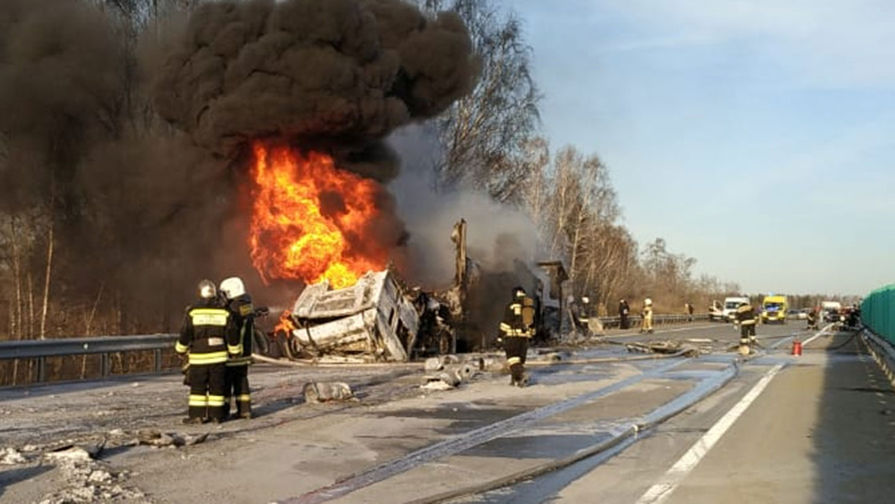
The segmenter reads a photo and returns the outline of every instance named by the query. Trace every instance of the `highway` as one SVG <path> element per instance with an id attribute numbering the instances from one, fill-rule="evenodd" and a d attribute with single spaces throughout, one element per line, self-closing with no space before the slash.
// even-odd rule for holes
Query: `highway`
<path id="1" fill-rule="evenodd" d="M 647 338 L 633 331 L 615 331 L 586 347 L 561 350 L 562 361 L 552 364 L 547 355 L 531 357 L 532 386 L 522 389 L 510 387 L 504 374 L 485 372 L 453 391 L 421 390 L 421 365 L 274 368 L 255 365 L 252 376 L 257 419 L 188 427 L 180 424 L 186 391 L 175 374 L 0 390 L 0 449 L 13 446 L 23 458 L 16 464 L 0 465 L 0 502 L 37 502 L 48 494 L 62 495 L 78 482 L 45 458 L 53 450 L 105 441 L 97 463 L 118 477 L 119 485 L 137 490 L 144 502 L 175 503 L 214 500 L 243 503 L 384 502 L 605 502 L 609 503 L 772 502 L 885 502 L 895 489 L 895 399 L 891 385 L 854 333 L 821 334 L 803 331 L 804 322 L 758 327 L 762 350 L 747 360 L 731 351 L 739 336 L 730 325 L 704 322 L 663 328 Z M 358 396 L 354 401 L 306 405 L 300 392 L 306 382 L 328 380 L 349 381 Z M 659 358 L 626 352 L 623 342 L 673 339 L 701 349 L 700 357 L 677 355 Z M 150 431 L 182 436 L 208 435 L 204 442 L 189 446 L 159 448 L 132 441 Z M 788 355 L 792 336 L 807 342 L 802 356 Z"/>

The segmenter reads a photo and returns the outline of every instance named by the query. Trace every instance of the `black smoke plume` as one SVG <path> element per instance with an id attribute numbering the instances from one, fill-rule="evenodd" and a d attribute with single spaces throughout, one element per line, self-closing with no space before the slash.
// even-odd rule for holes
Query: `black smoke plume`
<path id="1" fill-rule="evenodd" d="M 454 13 L 443 13 L 429 20 L 415 7 L 398 0 L 295 0 L 280 2 L 267 1 L 206 3 L 191 17 L 179 48 L 165 61 L 155 87 L 157 110 L 164 117 L 189 133 L 197 144 L 223 156 L 232 157 L 250 141 L 261 138 L 273 138 L 334 153 L 341 166 L 382 181 L 392 178 L 395 163 L 388 162 L 393 155 L 381 140 L 394 129 L 416 119 L 434 116 L 471 89 L 479 68 L 465 26 Z"/>
<path id="2" fill-rule="evenodd" d="M 142 320 L 140 324 L 119 321 L 120 330 L 154 330 L 179 324 L 179 311 L 197 279 L 241 274 L 253 283 L 245 243 L 246 193 L 251 141 L 261 139 L 331 152 L 342 167 L 384 182 L 394 176 L 397 163 L 382 139 L 396 127 L 439 113 L 473 86 L 479 69 L 464 25 L 453 13 L 425 18 L 416 8 L 397 0 L 314 0 L 209 2 L 196 9 L 186 22 L 145 23 L 127 19 L 111 7 L 82 0 L 3 0 L 0 4 L 0 178 L 0 211 L 7 215 L 48 215 L 54 229 L 53 298 L 79 305 L 98 299 L 101 307 Z M 37 283 L 49 235 L 19 228 L 17 236 L 34 242 L 29 255 Z M 387 215 L 376 223 L 386 239 L 398 242 L 404 231 L 393 210 L 394 202 L 384 193 L 382 207 Z M 134 33 L 135 27 L 147 25 L 146 33 Z"/>

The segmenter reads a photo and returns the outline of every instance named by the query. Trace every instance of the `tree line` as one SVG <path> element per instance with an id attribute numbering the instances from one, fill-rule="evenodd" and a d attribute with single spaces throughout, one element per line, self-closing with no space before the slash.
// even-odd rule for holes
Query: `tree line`
<path id="1" fill-rule="evenodd" d="M 482 76 L 474 92 L 460 100 L 435 122 L 445 155 L 432 166 L 444 187 L 470 186 L 485 189 L 494 200 L 525 212 L 530 218 L 543 246 L 538 255 L 546 259 L 562 259 L 569 272 L 571 290 L 575 296 L 590 296 L 606 313 L 614 314 L 616 303 L 624 297 L 635 308 L 648 296 L 660 312 L 683 312 L 688 302 L 698 311 L 706 311 L 712 300 L 740 291 L 737 284 L 692 272 L 697 259 L 670 250 L 663 238 L 639 245 L 621 221 L 622 214 L 609 169 L 597 154 L 582 153 L 574 146 L 566 145 L 555 150 L 539 130 L 539 108 L 542 97 L 532 73 L 532 48 L 525 42 L 524 21 L 496 1 L 464 0 L 417 0 L 418 5 L 431 11 L 449 9 L 459 13 L 469 26 L 474 44 L 482 58 Z"/>

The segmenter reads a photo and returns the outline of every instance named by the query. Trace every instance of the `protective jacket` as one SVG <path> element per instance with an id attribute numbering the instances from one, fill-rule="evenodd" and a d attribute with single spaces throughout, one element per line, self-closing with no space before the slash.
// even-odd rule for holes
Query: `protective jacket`
<path id="1" fill-rule="evenodd" d="M 523 298 L 516 298 L 506 306 L 504 317 L 499 327 L 502 333 L 503 337 L 518 337 L 531 338 L 534 333 L 535 314 L 534 301 L 527 296 Z"/>
<path id="2" fill-rule="evenodd" d="M 752 325 L 756 324 L 756 316 L 754 308 L 748 304 L 744 304 L 737 308 L 735 317 L 738 322 L 742 325 Z"/>
<path id="3" fill-rule="evenodd" d="M 252 341 L 254 330 L 254 308 L 251 298 L 248 294 L 243 294 L 230 301 L 227 307 L 230 312 L 239 336 L 239 345 L 242 351 L 237 354 L 231 355 L 227 362 L 227 366 L 245 366 L 251 363 L 251 358 L 253 350 Z"/>
<path id="4" fill-rule="evenodd" d="M 190 366 L 224 363 L 228 361 L 228 354 L 237 355 L 242 354 L 242 348 L 239 341 L 239 334 L 236 329 L 235 322 L 229 311 L 223 307 L 215 299 L 201 299 L 198 303 L 188 308 L 185 317 L 178 340 L 175 345 L 175 352 L 182 354 L 189 351 L 189 360 Z"/>

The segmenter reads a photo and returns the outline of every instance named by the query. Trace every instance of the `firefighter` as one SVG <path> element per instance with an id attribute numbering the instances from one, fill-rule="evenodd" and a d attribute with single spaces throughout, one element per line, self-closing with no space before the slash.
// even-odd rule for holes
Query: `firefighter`
<path id="1" fill-rule="evenodd" d="M 740 340 L 740 354 L 748 355 L 756 342 L 756 335 L 755 328 L 757 321 L 756 313 L 754 307 L 750 304 L 745 302 L 740 304 L 735 313 L 735 318 L 740 326 L 741 337 Z"/>
<path id="2" fill-rule="evenodd" d="M 188 307 L 179 337 L 175 345 L 175 351 L 179 354 L 189 353 L 189 375 L 190 387 L 188 416 L 183 423 L 204 423 L 210 421 L 217 423 L 223 420 L 225 379 L 225 365 L 229 355 L 237 355 L 241 354 L 236 327 L 230 313 L 219 300 L 214 282 L 203 280 L 198 284 L 199 300 L 195 305 Z"/>
<path id="3" fill-rule="evenodd" d="M 534 331 L 534 301 L 527 296 L 525 290 L 521 287 L 514 287 L 513 292 L 513 298 L 506 308 L 503 320 L 500 324 L 501 335 L 507 358 L 507 362 L 511 376 L 511 385 L 522 387 L 527 385 L 528 378 L 524 373 L 524 366 L 529 341 Z"/>
<path id="4" fill-rule="evenodd" d="M 818 313 L 817 306 L 809 310 L 807 314 L 807 329 L 811 329 L 816 330 L 818 329 Z"/>
<path id="5" fill-rule="evenodd" d="M 590 319 L 591 309 L 590 300 L 588 296 L 582 296 L 581 301 L 580 310 L 578 314 L 578 322 L 583 332 L 586 336 L 590 336 Z"/>
<path id="6" fill-rule="evenodd" d="M 640 332 L 653 333 L 653 315 L 652 302 L 650 298 L 645 298 L 643 308 L 641 315 L 642 315 L 642 320 Z"/>
<path id="7" fill-rule="evenodd" d="M 620 323 L 620 329 L 629 329 L 629 317 L 630 309 L 628 304 L 625 299 L 621 299 L 619 303 L 619 308 L 618 308 Z"/>
<path id="8" fill-rule="evenodd" d="M 230 277 L 221 282 L 220 289 L 226 299 L 227 308 L 230 312 L 237 330 L 242 351 L 239 355 L 231 355 L 226 363 L 224 416 L 229 418 L 231 409 L 231 398 L 236 400 L 236 413 L 239 418 L 247 419 L 251 418 L 251 400 L 250 389 L 247 377 L 248 368 L 252 361 L 252 347 L 254 328 L 254 308 L 250 295 L 246 293 L 243 281 L 238 277 Z"/>

